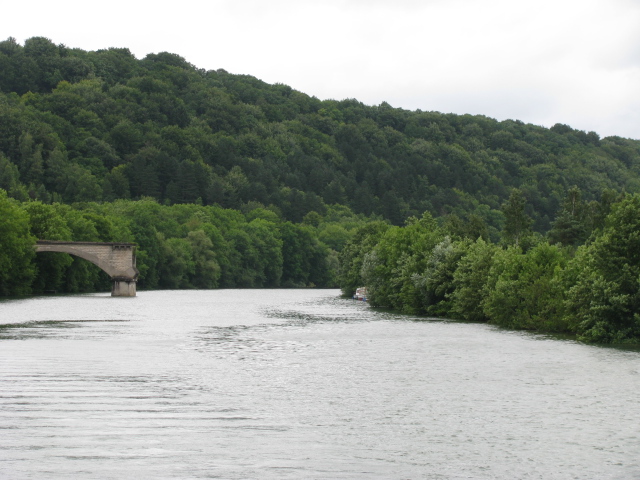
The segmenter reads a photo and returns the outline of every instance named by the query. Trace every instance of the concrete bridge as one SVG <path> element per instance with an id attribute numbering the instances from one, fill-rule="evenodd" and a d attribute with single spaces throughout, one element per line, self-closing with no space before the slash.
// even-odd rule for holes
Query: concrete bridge
<path id="1" fill-rule="evenodd" d="M 139 273 L 136 267 L 135 245 L 128 243 L 73 242 L 38 240 L 35 246 L 36 252 L 60 252 L 78 256 L 96 265 L 108 274 L 113 281 L 112 296 L 136 296 L 136 284 Z"/>

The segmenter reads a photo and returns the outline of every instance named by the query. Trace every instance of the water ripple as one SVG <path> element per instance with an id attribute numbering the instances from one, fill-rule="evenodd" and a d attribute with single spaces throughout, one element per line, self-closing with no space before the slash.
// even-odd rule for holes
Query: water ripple
<path id="1" fill-rule="evenodd" d="M 14 320 L 0 328 L 0 479 L 120 478 L 287 478 L 574 479 L 639 479 L 640 407 L 637 400 L 640 359 L 639 351 L 593 347 L 562 339 L 501 330 L 490 326 L 406 317 L 371 309 L 367 304 L 339 298 L 336 291 L 230 291 L 202 292 L 141 292 L 134 302 L 119 302 L 103 297 L 83 296 L 0 303 L 0 315 Z"/>

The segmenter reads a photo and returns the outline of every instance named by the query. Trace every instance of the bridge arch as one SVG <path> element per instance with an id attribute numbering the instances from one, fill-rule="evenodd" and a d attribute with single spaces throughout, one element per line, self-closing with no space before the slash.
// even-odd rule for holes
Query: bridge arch
<path id="1" fill-rule="evenodd" d="M 71 254 L 84 259 L 96 265 L 108 274 L 113 281 L 112 296 L 136 296 L 136 284 L 139 273 L 136 267 L 135 245 L 130 243 L 77 242 L 38 240 L 35 246 L 36 252 L 57 252 Z"/>

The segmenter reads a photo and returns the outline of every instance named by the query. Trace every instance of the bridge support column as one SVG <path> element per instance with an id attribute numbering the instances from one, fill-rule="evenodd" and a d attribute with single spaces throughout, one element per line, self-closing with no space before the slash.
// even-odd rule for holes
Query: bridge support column
<path id="1" fill-rule="evenodd" d="M 113 278 L 112 296 L 127 297 L 136 297 L 136 280 L 128 278 Z"/>

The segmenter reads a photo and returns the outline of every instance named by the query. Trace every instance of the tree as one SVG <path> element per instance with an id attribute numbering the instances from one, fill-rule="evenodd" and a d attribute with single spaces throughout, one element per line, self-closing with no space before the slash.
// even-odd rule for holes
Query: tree
<path id="1" fill-rule="evenodd" d="M 199 288 L 208 289 L 217 287 L 221 272 L 220 266 L 216 260 L 216 255 L 213 248 L 213 243 L 203 230 L 196 230 L 188 233 L 187 240 L 191 243 L 191 247 L 194 263 L 194 272 L 191 282 L 194 287 Z"/>
<path id="2" fill-rule="evenodd" d="M 511 246 L 496 253 L 489 274 L 487 284 L 487 294 L 483 301 L 484 312 L 490 322 L 504 327 L 545 331 L 567 331 L 570 327 L 563 320 L 563 308 L 564 290 L 559 274 L 566 264 L 567 258 L 563 251 L 557 246 L 542 242 L 524 253 L 516 246 Z"/>
<path id="3" fill-rule="evenodd" d="M 26 190 L 19 180 L 19 174 L 17 166 L 10 162 L 0 151 L 0 189 L 4 189 L 11 197 L 24 201 L 28 199 Z"/>
<path id="4" fill-rule="evenodd" d="M 563 202 L 562 207 L 552 225 L 552 229 L 548 233 L 549 238 L 552 243 L 558 243 L 571 246 L 584 242 L 589 232 L 586 222 L 586 217 L 587 211 L 581 197 L 581 191 L 577 186 L 573 186 L 567 193 Z"/>
<path id="5" fill-rule="evenodd" d="M 366 286 L 362 277 L 362 270 L 364 258 L 376 245 L 386 230 L 390 227 L 387 223 L 378 221 L 369 223 L 357 229 L 351 239 L 344 247 L 339 256 L 339 272 L 338 277 L 343 296 L 352 296 L 359 287 Z"/>
<path id="6" fill-rule="evenodd" d="M 588 245 L 581 247 L 572 261 L 566 279 L 565 286 L 568 290 L 567 297 L 567 320 L 572 327 L 585 341 L 614 342 L 637 341 L 640 335 L 640 195 L 628 196 L 622 201 L 614 205 L 606 221 L 603 231 Z"/>
<path id="7" fill-rule="evenodd" d="M 318 230 L 318 239 L 334 250 L 340 252 L 351 237 L 351 233 L 342 226 L 338 224 L 329 224 Z"/>
<path id="8" fill-rule="evenodd" d="M 6 192 L 0 189 L 0 238 L 0 295 L 23 295 L 31 292 L 31 283 L 35 275 L 35 269 L 32 260 L 35 254 L 34 246 L 36 238 L 29 232 L 29 218 L 27 213 L 19 207 L 17 203 L 8 198 Z"/>
<path id="9" fill-rule="evenodd" d="M 78 202 L 97 201 L 102 199 L 103 190 L 96 176 L 92 175 L 87 169 L 75 164 L 65 166 L 59 186 L 64 189 L 62 193 L 64 199 L 70 202 Z"/>
<path id="10" fill-rule="evenodd" d="M 44 175 L 44 165 L 42 153 L 43 147 L 41 144 L 36 144 L 33 137 L 29 132 L 25 132 L 20 137 L 19 142 L 19 146 L 21 153 L 21 160 L 19 166 L 22 181 L 26 184 L 40 185 L 43 181 Z"/>
<path id="11" fill-rule="evenodd" d="M 175 289 L 192 287 L 190 278 L 195 272 L 195 263 L 193 259 L 192 245 L 188 240 L 179 238 L 173 238 L 165 239 L 163 234 L 158 234 L 159 242 L 161 250 L 161 260 L 159 268 L 160 277 L 159 286 L 162 288 Z"/>
<path id="12" fill-rule="evenodd" d="M 423 303 L 421 310 L 428 314 L 440 316 L 448 316 L 452 306 L 449 298 L 454 291 L 454 273 L 459 262 L 468 247 L 468 241 L 454 242 L 447 236 L 429 252 L 425 252 L 428 258 L 424 271 L 413 275 L 412 280 L 421 293 Z"/>
<path id="13" fill-rule="evenodd" d="M 310 253 L 312 239 L 310 234 L 310 230 L 294 224 L 290 222 L 285 222 L 280 227 L 280 233 L 282 240 L 282 257 L 283 261 L 282 278 L 282 285 L 286 287 L 304 287 L 308 285 L 311 266 L 310 259 Z"/>
<path id="14" fill-rule="evenodd" d="M 276 287 L 280 285 L 281 278 L 283 274 L 283 242 L 275 224 L 261 219 L 257 218 L 243 226 L 243 230 L 248 233 L 252 243 L 252 249 L 256 254 L 252 266 L 256 272 L 256 282 L 254 286 L 261 287 Z"/>
<path id="15" fill-rule="evenodd" d="M 24 48 L 24 54 L 35 62 L 37 66 L 35 81 L 40 92 L 50 92 L 58 83 L 64 79 L 59 69 L 60 59 L 58 47 L 49 39 L 44 37 L 31 37 L 25 41 Z"/>
<path id="16" fill-rule="evenodd" d="M 44 204 L 40 202 L 31 202 L 23 205 L 30 218 L 30 232 L 37 240 L 60 240 L 69 241 L 73 240 L 72 233 L 65 220 L 56 206 Z M 50 252 L 44 252 L 37 255 L 35 261 L 37 272 L 33 285 L 33 291 L 42 292 L 46 290 L 52 290 L 59 291 L 64 289 L 64 276 L 67 269 L 74 260 L 70 255 Z"/>
<path id="17" fill-rule="evenodd" d="M 511 193 L 507 202 L 503 203 L 502 210 L 505 216 L 505 223 L 503 231 L 503 240 L 508 244 L 518 245 L 522 238 L 531 232 L 532 219 L 525 213 L 525 209 L 526 201 L 520 190 L 514 189 Z"/>
<path id="18" fill-rule="evenodd" d="M 368 295 L 373 305 L 388 307 L 408 313 L 425 313 L 425 299 L 420 287 L 415 280 L 416 275 L 422 274 L 427 270 L 431 251 L 443 240 L 444 236 L 431 215 L 426 212 L 420 219 L 414 218 L 409 219 L 405 227 L 393 227 L 386 230 L 372 250 L 365 254 L 362 264 L 361 277 L 368 289 Z"/>
<path id="19" fill-rule="evenodd" d="M 494 256 L 499 247 L 487 242 L 480 237 L 476 242 L 470 245 L 459 260 L 458 265 L 453 275 L 453 291 L 449 296 L 451 303 L 450 313 L 456 318 L 471 321 L 488 321 L 482 305 L 489 292 L 487 288 L 488 277 L 493 263 Z"/>

